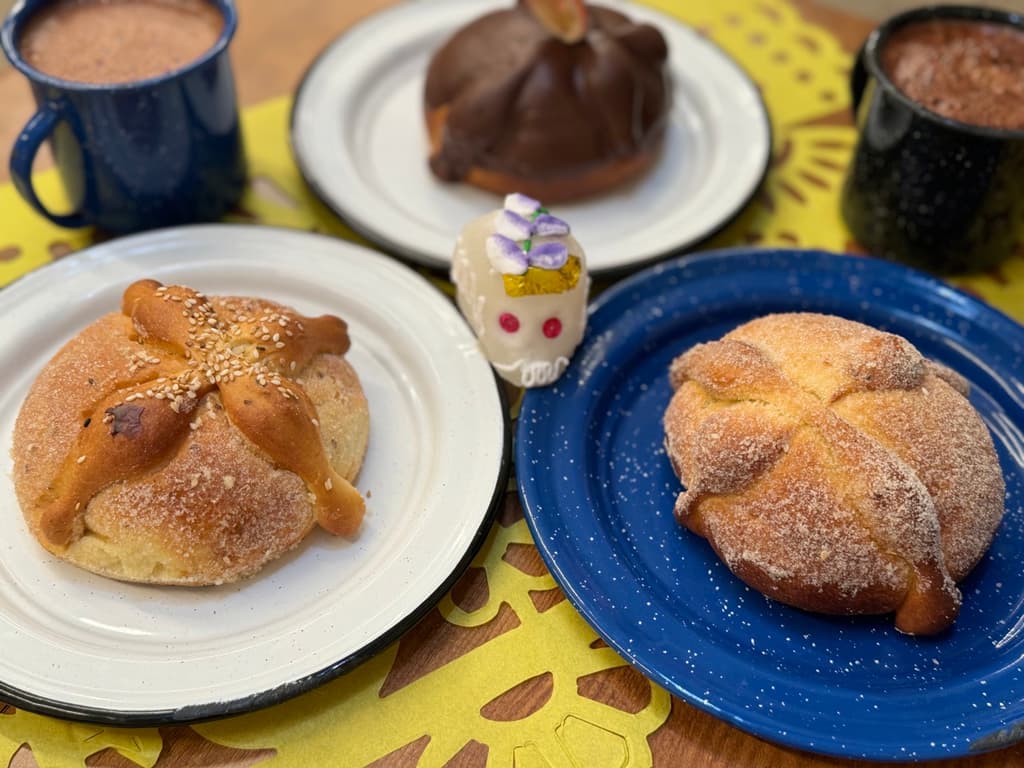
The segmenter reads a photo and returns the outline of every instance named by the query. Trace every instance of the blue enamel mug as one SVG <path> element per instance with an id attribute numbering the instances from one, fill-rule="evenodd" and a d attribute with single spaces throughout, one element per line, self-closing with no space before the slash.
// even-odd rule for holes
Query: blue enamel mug
<path id="1" fill-rule="evenodd" d="M 39 213 L 62 227 L 94 226 L 107 233 L 116 234 L 219 218 L 237 202 L 246 184 L 246 166 L 234 80 L 227 48 L 237 26 L 237 13 L 232 0 L 209 0 L 223 16 L 223 28 L 214 46 L 184 67 L 153 77 L 125 83 L 95 84 L 59 79 L 32 68 L 18 51 L 19 38 L 31 16 L 50 0 L 19 0 L 0 27 L 0 42 L 11 64 L 29 79 L 38 109 L 17 138 L 10 157 L 10 175 L 18 191 Z M 69 213 L 56 213 L 48 209 L 33 187 L 31 171 L 34 158 L 44 142 L 49 141 L 60 177 L 72 206 Z"/>

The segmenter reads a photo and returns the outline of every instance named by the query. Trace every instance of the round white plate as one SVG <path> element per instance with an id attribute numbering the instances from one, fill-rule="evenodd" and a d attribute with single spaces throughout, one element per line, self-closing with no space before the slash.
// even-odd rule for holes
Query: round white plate
<path id="1" fill-rule="evenodd" d="M 456 236 L 464 223 L 501 204 L 498 197 L 463 184 L 447 184 L 436 179 L 427 168 L 428 141 L 422 113 L 422 92 L 429 58 L 457 28 L 489 10 L 508 6 L 507 0 L 412 0 L 371 16 L 332 43 L 312 65 L 298 91 L 292 112 L 292 145 L 299 166 L 308 183 L 327 205 L 367 238 L 399 256 L 435 268 L 448 268 Z M 602 0 L 604 4 L 659 27 L 668 42 L 674 101 L 662 155 L 650 172 L 629 186 L 583 202 L 557 206 L 557 214 L 568 221 L 587 252 L 590 270 L 597 275 L 630 269 L 688 247 L 712 235 L 738 213 L 753 194 L 766 172 L 771 148 L 770 123 L 758 90 L 737 64 L 713 44 L 680 21 L 644 6 L 615 0 Z"/>
<path id="2" fill-rule="evenodd" d="M 406 266 L 348 243 L 311 234 L 260 227 L 213 225 L 179 228 L 115 240 L 81 252 L 31 274 L 0 293 L 0 484 L 0 699 L 37 712 L 92 721 L 140 724 L 203 719 L 251 710 L 311 689 L 382 648 L 418 619 L 455 580 L 482 541 L 507 481 L 511 440 L 505 404 L 490 367 L 458 312 L 440 292 Z M 370 404 L 370 445 L 356 485 L 367 499 L 367 515 L 357 540 L 349 542 L 317 530 L 292 553 L 240 584 L 208 588 L 159 587 L 122 583 L 88 573 L 49 556 L 29 533 L 14 494 L 9 451 L 14 421 L 31 382 L 50 357 L 85 324 L 118 307 L 125 286 L 141 277 L 189 285 L 209 294 L 257 295 L 277 300 L 307 315 L 334 313 L 348 321 L 352 347 L 347 356 L 358 373 Z"/>

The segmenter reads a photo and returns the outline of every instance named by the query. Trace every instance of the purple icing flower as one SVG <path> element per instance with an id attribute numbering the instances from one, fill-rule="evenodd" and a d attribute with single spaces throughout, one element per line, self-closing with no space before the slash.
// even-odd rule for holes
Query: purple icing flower
<path id="1" fill-rule="evenodd" d="M 528 252 L 523 250 L 516 242 L 501 234 L 493 234 L 487 238 L 485 245 L 488 259 L 494 269 L 502 274 L 523 275 L 530 266 L 557 271 L 568 261 L 568 247 L 562 243 L 548 242 L 539 244 Z"/>
<path id="2" fill-rule="evenodd" d="M 536 266 L 544 269 L 557 270 L 564 266 L 568 259 L 568 249 L 565 244 L 557 242 L 545 242 L 534 247 L 526 254 L 531 266 Z"/>
<path id="3" fill-rule="evenodd" d="M 523 194 L 513 193 L 506 196 L 503 207 L 507 210 L 518 214 L 524 217 L 529 217 L 537 211 L 541 206 L 540 202 Z"/>
<path id="4" fill-rule="evenodd" d="M 531 234 L 537 236 L 563 236 L 570 234 L 570 228 L 566 222 L 548 213 L 542 213 L 533 220 Z"/>
<path id="5" fill-rule="evenodd" d="M 504 209 L 498 212 L 494 222 L 495 233 L 486 240 L 486 254 L 493 268 L 503 274 L 523 275 L 531 265 L 543 269 L 560 270 L 568 261 L 568 248 L 564 243 L 547 241 L 534 244 L 533 239 L 539 237 L 565 237 L 571 230 L 566 222 L 546 212 L 538 201 L 521 194 L 513 193 L 505 198 Z"/>
<path id="6" fill-rule="evenodd" d="M 533 222 L 512 211 L 506 210 L 501 210 L 495 221 L 495 228 L 498 233 L 515 241 L 521 241 L 529 239 L 534 233 L 534 229 Z"/>
<path id="7" fill-rule="evenodd" d="M 501 234 L 493 234 L 487 238 L 485 245 L 487 257 L 493 268 L 502 274 L 511 274 L 520 275 L 525 273 L 530 265 L 526 252 L 513 240 Z"/>

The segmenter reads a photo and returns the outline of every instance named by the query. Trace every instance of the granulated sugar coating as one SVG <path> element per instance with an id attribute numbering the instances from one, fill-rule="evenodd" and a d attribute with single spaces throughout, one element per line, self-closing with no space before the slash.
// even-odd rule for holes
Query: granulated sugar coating
<path id="1" fill-rule="evenodd" d="M 355 372 L 343 357 L 349 346 L 346 324 L 336 316 L 306 317 L 266 299 L 207 297 L 192 289 L 142 280 L 126 288 L 121 312 L 105 315 L 73 337 L 41 371 L 19 411 L 13 442 L 15 490 L 29 527 L 46 550 L 88 570 L 123 580 L 182 585 L 220 584 L 246 577 L 297 545 L 317 525 L 334 534 L 354 537 L 364 513 L 364 502 L 351 483 L 363 462 L 369 431 L 368 405 Z"/>
<path id="2" fill-rule="evenodd" d="M 807 610 L 843 614 L 896 612 L 896 627 L 911 634 L 931 634 L 948 627 L 956 617 L 962 597 L 954 584 L 970 571 L 988 548 L 1003 513 L 1004 485 L 992 441 L 983 422 L 960 391 L 961 379 L 925 360 L 907 340 L 837 317 L 805 313 L 766 316 L 739 327 L 718 341 L 695 346 L 672 363 L 669 377 L 676 391 L 665 414 L 666 451 L 685 488 L 674 509 L 680 522 L 707 539 L 735 574 L 769 596 Z"/>
<path id="3" fill-rule="evenodd" d="M 1024 523 L 1024 404 L 1018 384 L 1024 360 L 1024 329 L 975 299 L 889 262 L 797 249 L 742 248 L 672 260 L 603 292 L 590 311 L 587 337 L 570 369 L 556 386 L 527 395 L 519 415 L 517 474 L 534 541 L 573 605 L 615 651 L 680 699 L 763 739 L 796 749 L 853 759 L 918 761 L 963 756 L 1019 741 L 1024 710 L 1024 573 L 1019 565 Z M 950 630 L 923 639 L 897 632 L 891 615 L 831 615 L 794 608 L 743 583 L 705 540 L 679 524 L 672 512 L 681 486 L 667 454 L 664 413 L 675 393 L 667 372 L 687 350 L 725 336 L 740 324 L 775 312 L 825 312 L 899 334 L 925 356 L 924 371 L 950 384 L 949 398 L 970 382 L 970 401 L 991 433 L 1005 481 L 1004 516 L 983 558 L 957 586 L 963 597 L 960 613 Z M 818 461 L 810 478 L 834 471 L 816 455 L 820 437 L 814 424 L 792 431 L 792 413 L 766 398 L 716 398 L 706 392 L 688 405 L 698 414 L 705 403 L 719 402 L 715 413 L 742 412 L 761 423 L 734 446 L 768 468 L 744 474 L 740 457 L 715 469 L 715 482 L 754 476 L 738 497 L 765 489 L 779 466 L 801 451 Z M 771 491 L 795 516 L 805 498 L 827 507 L 851 496 L 805 482 L 788 487 L 781 480 Z M 937 389 L 927 384 L 922 390 L 884 390 L 893 403 L 921 397 L 920 417 L 937 424 L 948 419 L 948 407 L 933 398 Z M 675 458 L 715 452 L 703 443 L 722 428 L 711 420 L 699 447 L 683 441 Z M 898 580 L 909 570 L 904 560 L 875 557 L 886 566 L 879 585 Z M 878 405 L 883 394 L 878 389 L 839 396 L 831 411 L 854 405 L 857 397 Z M 859 528 L 843 544 L 850 560 L 874 540 Z M 948 447 L 959 427 L 952 426 L 926 445 Z M 823 336 L 808 332 L 788 348 L 817 345 Z M 741 540 L 734 557 L 764 558 Z M 805 548 L 807 559 L 835 557 L 828 549 Z M 729 504 L 731 496 L 711 493 L 703 503 Z M 918 469 L 914 473 L 934 497 L 931 478 Z M 844 507 L 844 520 L 856 520 L 861 508 Z M 944 553 L 948 572 L 954 572 L 953 558 Z M 764 499 L 760 515 L 773 511 Z M 816 520 L 799 521 L 812 531 Z M 929 358 L 953 369 L 931 366 Z M 772 570 L 781 581 L 785 567 Z"/>

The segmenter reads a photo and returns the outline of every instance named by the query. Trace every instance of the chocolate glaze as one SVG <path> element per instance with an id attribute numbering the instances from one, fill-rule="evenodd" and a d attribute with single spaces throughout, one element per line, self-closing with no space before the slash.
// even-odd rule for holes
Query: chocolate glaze
<path id="1" fill-rule="evenodd" d="M 668 46 L 659 31 L 648 24 L 637 24 L 614 10 L 588 5 L 588 30 L 583 40 L 569 45 L 552 36 L 522 4 L 514 8 L 490 13 L 462 28 L 436 53 L 429 66 L 425 89 L 426 113 L 449 106 L 442 146 L 429 162 L 433 172 L 444 180 L 461 180 L 473 166 L 521 177 L 550 178 L 576 175 L 656 147 L 664 131 L 670 97 L 665 67 Z"/>

